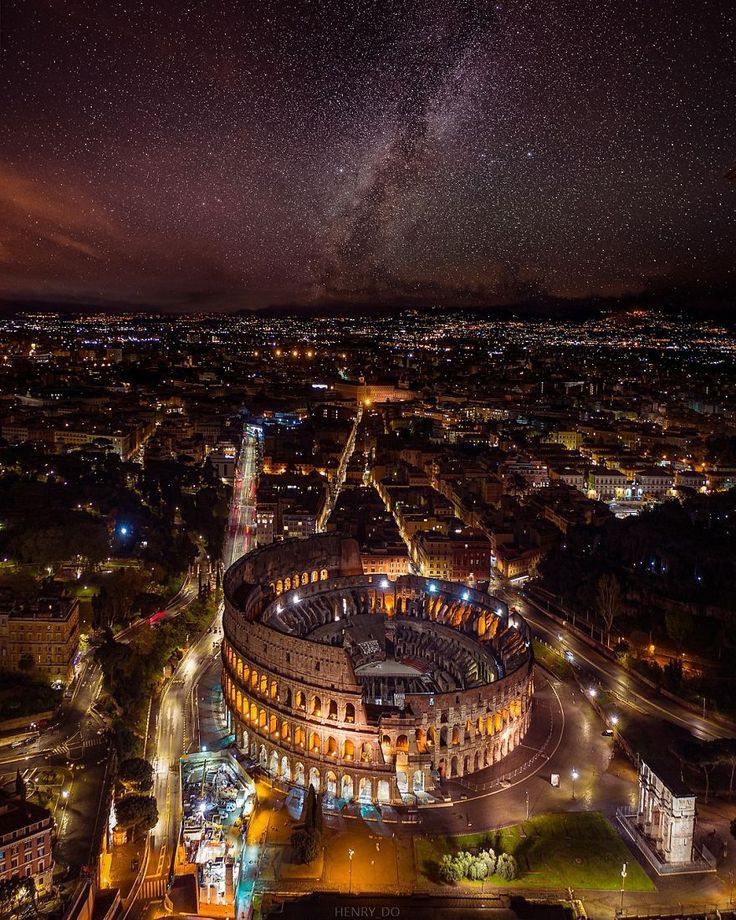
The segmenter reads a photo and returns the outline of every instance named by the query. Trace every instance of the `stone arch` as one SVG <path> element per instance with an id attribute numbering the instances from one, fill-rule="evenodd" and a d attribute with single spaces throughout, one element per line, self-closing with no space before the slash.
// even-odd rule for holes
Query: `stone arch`
<path id="1" fill-rule="evenodd" d="M 284 588 L 283 585 L 283 581 L 284 580 L 280 579 L 276 582 L 276 593 L 279 594 L 283 593 Z"/>
<path id="2" fill-rule="evenodd" d="M 381 803 L 389 803 L 391 797 L 389 780 L 379 779 L 377 785 L 377 800 Z"/>
<path id="3" fill-rule="evenodd" d="M 480 753 L 476 750 L 474 757 L 474 772 L 477 772 L 480 768 Z"/>
<path id="4" fill-rule="evenodd" d="M 327 570 L 323 568 L 320 572 L 320 580 L 326 580 L 329 578 L 329 574 Z"/>
<path id="5" fill-rule="evenodd" d="M 355 752 L 355 748 L 352 739 L 348 738 L 343 742 L 342 758 L 345 760 L 351 761 L 354 760 Z"/>
<path id="6" fill-rule="evenodd" d="M 328 700 L 328 709 L 327 718 L 333 720 L 337 720 L 338 716 L 338 709 L 337 702 L 333 699 Z"/>
<path id="7" fill-rule="evenodd" d="M 336 797 L 337 793 L 337 777 L 334 771 L 330 769 L 325 773 L 325 791 L 328 796 Z"/>
<path id="8" fill-rule="evenodd" d="M 303 572 L 301 578 L 301 585 L 305 585 L 309 584 L 310 580 L 310 576 L 308 572 Z"/>
<path id="9" fill-rule="evenodd" d="M 258 709 L 255 702 L 251 702 L 250 707 L 250 721 L 257 724 L 258 716 Z"/>
<path id="10" fill-rule="evenodd" d="M 270 714 L 269 719 L 268 728 L 269 734 L 273 735 L 278 732 L 278 717 L 274 714 Z"/>
<path id="11" fill-rule="evenodd" d="M 266 711 L 260 708 L 258 718 L 258 727 L 262 729 L 266 727 L 267 722 L 267 718 Z"/>
<path id="12" fill-rule="evenodd" d="M 319 793 L 320 789 L 320 773 L 317 767 L 311 767 L 309 771 L 309 785 L 314 787 L 316 793 Z"/>
<path id="13" fill-rule="evenodd" d="M 312 732 L 310 739 L 310 744 L 309 748 L 312 753 L 319 753 L 321 750 L 321 740 L 319 734 L 316 732 Z"/>
<path id="14" fill-rule="evenodd" d="M 427 745 L 432 746 L 432 747 L 436 746 L 436 729 L 434 726 L 430 726 L 427 731 L 427 737 L 426 741 Z"/>
<path id="15" fill-rule="evenodd" d="M 373 800 L 372 785 L 372 779 L 366 776 L 362 776 L 359 781 L 358 796 L 359 801 L 365 802 L 369 802 Z"/>
<path id="16" fill-rule="evenodd" d="M 297 747 L 304 748 L 306 739 L 305 729 L 301 726 L 296 726 L 294 734 L 294 742 Z"/>
<path id="17" fill-rule="evenodd" d="M 285 690 L 284 701 L 284 705 L 288 708 L 292 708 L 292 693 L 291 689 L 287 687 Z"/>
<path id="18" fill-rule="evenodd" d="M 355 706 L 351 703 L 347 703 L 345 709 L 345 722 L 352 724 L 355 722 Z"/>
<path id="19" fill-rule="evenodd" d="M 283 585 L 284 591 L 288 591 L 291 590 L 291 578 L 289 577 L 285 577 Z"/>
<path id="20" fill-rule="evenodd" d="M 266 696 L 268 692 L 268 677 L 264 672 L 260 678 L 259 691 L 261 695 Z"/>
<path id="21" fill-rule="evenodd" d="M 363 742 L 361 746 L 361 763 L 370 763 L 372 760 L 372 745 L 368 742 Z"/>
<path id="22" fill-rule="evenodd" d="M 270 698 L 275 699 L 278 695 L 278 685 L 276 680 L 272 680 L 270 686 Z"/>
<path id="23" fill-rule="evenodd" d="M 452 745 L 455 746 L 459 745 L 461 742 L 460 732 L 460 728 L 458 725 L 454 725 L 452 729 Z"/>
<path id="24" fill-rule="evenodd" d="M 425 776 L 423 770 L 418 769 L 414 771 L 412 783 L 412 790 L 414 794 L 420 793 L 424 792 L 425 786 Z"/>
<path id="25" fill-rule="evenodd" d="M 305 771 L 304 764 L 298 761 L 295 766 L 294 775 L 294 783 L 299 786 L 304 786 L 305 776 Z"/>
<path id="26" fill-rule="evenodd" d="M 446 748 L 448 745 L 448 727 L 445 725 L 443 725 L 440 730 L 440 739 L 439 746 L 442 748 Z"/>
<path id="27" fill-rule="evenodd" d="M 307 700 L 306 693 L 302 690 L 298 690 L 296 696 L 296 709 L 305 712 L 307 705 Z"/>
<path id="28" fill-rule="evenodd" d="M 450 763 L 450 777 L 458 777 L 458 756 L 452 756 Z"/>
<path id="29" fill-rule="evenodd" d="M 282 755 L 281 762 L 281 767 L 280 774 L 282 779 L 287 782 L 291 782 L 291 768 L 290 764 L 289 759 L 286 755 Z"/>
<path id="30" fill-rule="evenodd" d="M 330 757 L 337 757 L 338 750 L 338 746 L 337 741 L 333 736 L 328 736 L 327 741 L 326 755 Z"/>
<path id="31" fill-rule="evenodd" d="M 262 769 L 266 770 L 268 766 L 268 758 L 266 750 L 265 745 L 261 745 L 259 752 L 259 762 Z"/>
<path id="32" fill-rule="evenodd" d="M 315 694 L 312 698 L 310 710 L 310 715 L 317 718 L 321 717 L 322 711 L 322 707 L 321 700 L 320 696 Z"/>
<path id="33" fill-rule="evenodd" d="M 463 775 L 466 775 L 470 773 L 470 755 L 465 755 L 463 762 Z"/>
<path id="34" fill-rule="evenodd" d="M 251 673 L 251 689 L 256 692 L 258 688 L 258 672 L 254 669 Z"/>
<path id="35" fill-rule="evenodd" d="M 290 724 L 284 720 L 281 724 L 281 737 L 284 741 L 288 741 L 290 737 Z"/>
<path id="36" fill-rule="evenodd" d="M 277 777 L 279 773 L 279 759 L 278 752 L 274 749 L 271 753 L 269 764 L 269 771 L 272 776 Z"/>
<path id="37" fill-rule="evenodd" d="M 396 746 L 396 751 L 405 752 L 409 752 L 409 744 L 408 737 L 406 734 L 402 734 L 397 737 Z"/>

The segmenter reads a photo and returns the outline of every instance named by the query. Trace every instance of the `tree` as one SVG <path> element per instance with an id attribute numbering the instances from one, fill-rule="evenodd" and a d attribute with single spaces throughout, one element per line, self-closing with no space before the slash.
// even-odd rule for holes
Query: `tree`
<path id="1" fill-rule="evenodd" d="M 131 794 L 124 797 L 115 803 L 115 812 L 117 824 L 124 829 L 132 829 L 139 832 L 154 828 L 158 821 L 158 812 L 155 798 L 136 794 Z"/>
<path id="2" fill-rule="evenodd" d="M 614 622 L 620 611 L 620 604 L 621 600 L 620 587 L 617 578 L 612 574 L 604 574 L 597 580 L 597 610 L 605 627 L 606 635 L 606 646 L 610 646 L 610 635 Z"/>
<path id="3" fill-rule="evenodd" d="M 736 772 L 736 739 L 732 738 L 724 738 L 717 741 L 718 749 L 718 762 L 730 767 L 729 790 L 728 789 L 729 798 L 732 798 L 734 780 L 734 776 Z"/>
<path id="4" fill-rule="evenodd" d="M 673 610 L 667 610 L 665 614 L 665 626 L 668 637 L 676 643 L 679 652 L 692 633 L 693 625 L 693 619 L 691 615 L 683 610 L 675 609 Z"/>
<path id="5" fill-rule="evenodd" d="M 696 741 L 691 738 L 680 742 L 673 746 L 673 753 L 679 758 L 682 767 L 683 762 L 702 770 L 705 780 L 705 803 L 708 803 L 710 786 L 710 772 L 714 765 L 719 762 L 721 740 L 715 741 Z"/>
<path id="6" fill-rule="evenodd" d="M 140 793 L 147 792 L 151 790 L 153 786 L 153 767 L 148 761 L 140 757 L 134 757 L 125 760 L 121 763 L 118 772 L 118 780 L 122 784 L 129 790 L 133 790 Z"/>
<path id="7" fill-rule="evenodd" d="M 501 878 L 507 881 L 511 881 L 517 877 L 518 871 L 517 864 L 515 858 L 509 854 L 503 853 L 498 856 L 496 868 L 496 874 Z"/>
<path id="8" fill-rule="evenodd" d="M 0 915 L 6 920 L 21 920 L 36 913 L 36 893 L 35 882 L 32 877 L 15 877 L 0 881 Z"/>
<path id="9" fill-rule="evenodd" d="M 439 868 L 439 874 L 440 880 L 448 884 L 456 883 L 461 877 L 460 870 L 453 856 L 446 854 L 442 858 Z"/>
<path id="10" fill-rule="evenodd" d="M 313 832 L 321 833 L 323 824 L 321 803 L 317 798 L 314 786 L 310 784 L 305 803 L 304 810 L 303 824 L 306 830 Z"/>
<path id="11" fill-rule="evenodd" d="M 305 864 L 312 862 L 319 855 L 321 844 L 321 835 L 317 834 L 302 827 L 297 827 L 292 832 L 290 840 L 292 848 L 298 862 Z"/>

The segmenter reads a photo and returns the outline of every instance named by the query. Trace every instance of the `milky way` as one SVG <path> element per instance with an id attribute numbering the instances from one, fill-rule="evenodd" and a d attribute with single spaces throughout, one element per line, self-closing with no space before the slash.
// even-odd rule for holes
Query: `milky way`
<path id="1" fill-rule="evenodd" d="M 426 303 L 506 303 L 541 292 L 570 297 L 643 291 L 652 286 L 718 284 L 731 276 L 736 239 L 736 184 L 729 174 L 736 162 L 736 78 L 734 8 L 728 0 L 533 0 L 487 3 L 476 0 L 279 0 L 117 3 L 112 0 L 4 0 L 0 75 L 0 296 L 228 308 L 274 303 L 409 298 Z"/>

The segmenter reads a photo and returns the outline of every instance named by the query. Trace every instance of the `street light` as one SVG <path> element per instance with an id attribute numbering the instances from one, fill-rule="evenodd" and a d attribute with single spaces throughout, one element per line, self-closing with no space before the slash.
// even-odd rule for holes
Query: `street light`
<path id="1" fill-rule="evenodd" d="M 572 797 L 575 801 L 575 782 L 579 776 L 578 772 L 574 767 L 571 772 L 572 786 Z"/>
<path id="2" fill-rule="evenodd" d="M 627 874 L 627 863 L 623 862 L 622 866 L 621 875 L 621 891 L 620 910 L 621 914 L 623 911 L 624 895 L 625 885 L 625 881 Z"/>
<path id="3" fill-rule="evenodd" d="M 349 894 L 353 893 L 352 892 L 352 861 L 355 854 L 354 849 L 350 848 L 348 849 L 349 869 Z"/>

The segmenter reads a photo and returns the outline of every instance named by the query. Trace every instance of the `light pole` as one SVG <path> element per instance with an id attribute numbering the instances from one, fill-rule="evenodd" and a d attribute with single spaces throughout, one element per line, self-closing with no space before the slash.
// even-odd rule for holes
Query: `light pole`
<path id="1" fill-rule="evenodd" d="M 621 889 L 620 910 L 621 914 L 623 911 L 624 894 L 625 886 L 625 881 L 627 874 L 627 864 L 625 861 L 622 865 L 621 876 Z"/>
<path id="2" fill-rule="evenodd" d="M 576 797 L 575 794 L 575 782 L 578 778 L 579 775 L 577 770 L 574 767 L 571 772 L 572 786 L 572 798 L 574 801 Z"/>
<path id="3" fill-rule="evenodd" d="M 352 848 L 348 848 L 349 870 L 349 894 L 353 893 L 352 892 L 352 863 L 355 852 Z"/>
<path id="4" fill-rule="evenodd" d="M 525 794 L 526 814 L 526 820 L 529 820 L 529 794 L 528 790 L 525 790 Z"/>

